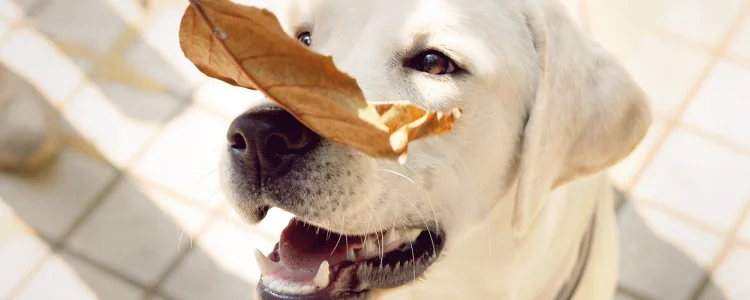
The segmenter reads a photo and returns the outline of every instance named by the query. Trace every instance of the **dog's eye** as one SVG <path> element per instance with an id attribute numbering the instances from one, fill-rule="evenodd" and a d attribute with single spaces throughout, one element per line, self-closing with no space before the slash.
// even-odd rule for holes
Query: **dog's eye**
<path id="1" fill-rule="evenodd" d="M 309 47 L 311 45 L 312 41 L 311 33 L 308 31 L 302 31 L 304 32 L 300 32 L 297 36 L 297 39 L 304 44 L 304 45 Z"/>
<path id="2" fill-rule="evenodd" d="M 459 70 L 451 59 L 439 51 L 431 50 L 419 54 L 409 60 L 407 66 L 418 71 L 438 75 L 450 74 Z"/>

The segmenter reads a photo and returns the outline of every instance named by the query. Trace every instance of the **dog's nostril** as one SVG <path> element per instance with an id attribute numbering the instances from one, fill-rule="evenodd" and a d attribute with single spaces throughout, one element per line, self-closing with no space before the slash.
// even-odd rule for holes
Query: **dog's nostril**
<path id="1" fill-rule="evenodd" d="M 243 150 L 247 148 L 247 144 L 244 138 L 241 134 L 237 133 L 236 133 L 232 135 L 231 136 L 229 140 L 230 146 L 234 149 L 239 150 Z"/>
<path id="2" fill-rule="evenodd" d="M 269 153 L 286 154 L 291 153 L 286 138 L 281 136 L 277 134 L 272 134 L 267 138 L 266 145 L 266 150 Z"/>

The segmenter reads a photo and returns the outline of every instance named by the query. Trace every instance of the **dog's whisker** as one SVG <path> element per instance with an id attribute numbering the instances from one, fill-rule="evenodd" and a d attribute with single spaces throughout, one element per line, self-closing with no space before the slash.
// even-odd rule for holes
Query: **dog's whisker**
<path id="1" fill-rule="evenodd" d="M 405 179 L 420 188 L 420 189 L 424 194 L 432 212 L 435 224 L 435 230 L 439 229 L 438 218 L 429 193 L 424 187 L 416 183 L 417 182 L 404 174 L 393 170 L 380 168 L 379 170 L 382 171 L 393 174 Z"/>
<path id="2" fill-rule="evenodd" d="M 409 181 L 414 184 L 416 184 L 416 182 L 414 180 L 407 176 L 399 172 L 393 170 L 381 168 L 380 168 L 377 170 L 393 174 L 403 178 Z"/>
<path id="3" fill-rule="evenodd" d="M 436 251 L 435 242 L 434 244 L 433 236 L 429 227 L 425 219 L 421 213 L 411 200 L 410 201 L 407 197 L 400 193 L 397 193 L 399 196 L 412 206 L 422 221 L 425 226 L 426 231 L 427 230 L 433 249 L 433 251 Z"/>

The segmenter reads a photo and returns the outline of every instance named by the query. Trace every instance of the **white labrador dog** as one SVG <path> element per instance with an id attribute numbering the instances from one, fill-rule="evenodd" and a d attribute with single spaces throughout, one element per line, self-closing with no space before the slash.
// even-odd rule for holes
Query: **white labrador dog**
<path id="1" fill-rule="evenodd" d="M 291 0 L 273 7 L 286 31 L 318 53 L 332 56 L 338 68 L 356 78 L 368 101 L 408 100 L 431 111 L 460 107 L 464 113 L 451 132 L 412 143 L 406 165 L 373 159 L 347 147 L 322 139 L 272 104 L 264 104 L 240 114 L 229 128 L 226 150 L 222 153 L 221 182 L 236 211 L 251 224 L 261 221 L 272 206 L 296 215 L 284 230 L 271 254 L 256 254 L 263 275 L 258 286 L 259 297 L 265 299 L 592 299 L 612 299 L 615 290 L 618 257 L 613 192 L 604 170 L 627 156 L 642 139 L 652 119 L 644 94 L 614 57 L 580 33 L 561 5 L 552 0 Z"/>

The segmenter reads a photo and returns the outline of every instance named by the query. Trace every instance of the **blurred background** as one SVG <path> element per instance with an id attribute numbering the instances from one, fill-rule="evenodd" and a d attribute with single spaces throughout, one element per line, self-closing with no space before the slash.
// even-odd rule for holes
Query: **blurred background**
<path id="1" fill-rule="evenodd" d="M 183 56 L 178 43 L 178 25 L 188 0 L 0 0 L 0 146 L 12 142 L 14 146 L 0 150 L 0 163 L 14 171 L 0 171 L 0 299 L 239 299 L 253 299 L 258 273 L 251 252 L 256 247 L 269 252 L 279 235 L 272 218 L 253 228 L 245 225 L 230 211 L 218 187 L 216 170 L 220 144 L 231 119 L 257 98 L 255 94 L 205 77 Z M 750 300 L 750 56 L 750 0 L 562 0 L 584 30 L 618 56 L 650 95 L 655 113 L 655 123 L 637 151 L 610 171 L 624 200 L 619 208 L 621 267 L 617 300 Z"/>

